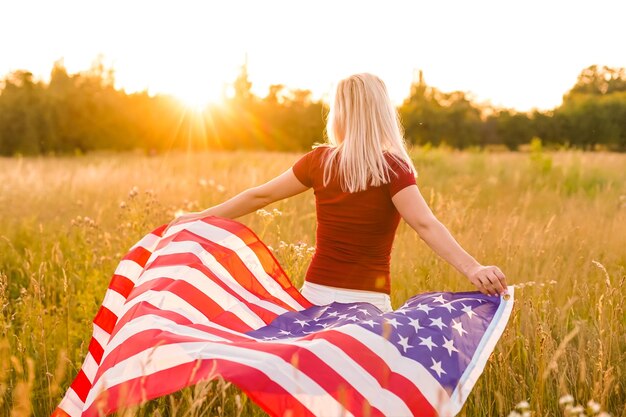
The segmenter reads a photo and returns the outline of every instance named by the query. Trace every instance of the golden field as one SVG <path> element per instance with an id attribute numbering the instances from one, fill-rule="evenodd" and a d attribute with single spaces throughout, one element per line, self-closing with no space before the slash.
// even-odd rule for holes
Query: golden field
<path id="1" fill-rule="evenodd" d="M 626 154 L 590 153 L 569 150 L 546 152 L 536 142 L 530 152 L 514 153 L 504 152 L 454 151 L 442 148 L 416 147 L 411 151 L 419 174 L 418 185 L 436 216 L 446 225 L 461 245 L 481 263 L 499 265 L 515 288 L 516 304 L 508 326 L 460 416 L 507 416 L 520 401 L 528 401 L 532 416 L 556 416 L 565 414 L 558 399 L 571 393 L 575 405 L 594 401 L 611 415 L 626 417 L 626 311 L 624 307 L 626 271 Z M 91 323 L 121 255 L 144 234 L 171 219 L 177 211 L 200 210 L 265 181 L 289 168 L 300 154 L 260 152 L 209 152 L 194 154 L 174 153 L 149 157 L 142 154 L 96 154 L 78 157 L 0 158 L 0 416 L 48 416 L 63 395 L 83 361 L 91 333 Z M 255 213 L 237 219 L 252 228 L 274 250 L 282 266 L 299 287 L 310 259 L 315 233 L 315 206 L 312 190 L 267 207 L 283 214 L 268 217 Z M 392 255 L 392 302 L 396 308 L 412 295 L 423 292 L 474 290 L 466 279 L 432 252 L 406 224 L 400 223 Z M 232 386 L 219 381 L 200 385 L 118 414 L 131 415 L 196 416 L 264 415 L 262 411 Z"/>

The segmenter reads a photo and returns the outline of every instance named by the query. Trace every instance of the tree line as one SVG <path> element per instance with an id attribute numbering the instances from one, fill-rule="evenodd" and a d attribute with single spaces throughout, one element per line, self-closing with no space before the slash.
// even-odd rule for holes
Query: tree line
<path id="1" fill-rule="evenodd" d="M 103 149 L 112 150 L 143 149 L 151 153 L 175 149 L 253 149 L 303 151 L 323 139 L 325 118 L 329 108 L 320 100 L 313 100 L 310 90 L 288 90 L 282 85 L 272 85 L 264 98 L 253 94 L 245 65 L 233 83 L 233 96 L 198 113 L 185 108 L 173 97 L 165 95 L 150 95 L 146 92 L 128 93 L 115 87 L 114 71 L 97 61 L 88 71 L 70 74 L 60 60 L 54 65 L 48 82 L 34 80 L 33 73 L 23 70 L 15 71 L 5 76 L 0 83 L 0 155 L 80 153 Z M 399 107 L 407 141 L 414 144 L 448 145 L 459 149 L 503 145 L 514 151 L 535 137 L 548 145 L 593 149 L 599 147 L 620 151 L 626 150 L 626 69 L 594 65 L 584 69 L 573 87 L 564 95 L 562 104 L 551 111 L 518 112 L 478 105 L 462 91 L 446 93 L 426 84 L 421 75 L 412 85 L 409 95 Z"/>

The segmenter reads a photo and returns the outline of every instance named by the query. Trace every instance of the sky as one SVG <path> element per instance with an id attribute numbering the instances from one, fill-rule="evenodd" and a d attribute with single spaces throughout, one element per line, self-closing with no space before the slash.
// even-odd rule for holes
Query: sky
<path id="1" fill-rule="evenodd" d="M 117 86 L 130 92 L 147 89 L 150 93 L 169 93 L 195 104 L 220 100 L 226 83 L 232 83 L 247 58 L 249 76 L 254 94 L 265 96 L 270 84 L 283 84 L 290 88 L 311 89 L 315 98 L 327 98 L 339 79 L 354 73 L 371 72 L 384 79 L 393 102 L 400 104 L 407 96 L 417 70 L 422 70 L 427 84 L 445 92 L 463 90 L 478 102 L 523 111 L 534 109 L 547 110 L 560 105 L 563 94 L 572 87 L 582 69 L 592 64 L 626 67 L 626 25 L 622 22 L 626 12 L 626 0 L 571 1 L 551 0 L 393 1 L 346 0 L 286 1 L 267 0 L 259 1 L 91 1 L 87 0 L 23 1 L 0 0 L 2 15 L 0 26 L 0 77 L 19 69 L 27 69 L 40 79 L 47 79 L 54 62 L 62 58 L 69 72 L 85 71 L 99 55 L 115 69 Z"/>

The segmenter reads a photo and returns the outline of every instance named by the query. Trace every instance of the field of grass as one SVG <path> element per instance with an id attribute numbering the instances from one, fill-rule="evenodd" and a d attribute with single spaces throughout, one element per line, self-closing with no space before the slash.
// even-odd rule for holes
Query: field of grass
<path id="1" fill-rule="evenodd" d="M 418 185 L 431 208 L 464 248 L 482 263 L 499 265 L 516 289 L 516 304 L 509 324 L 460 416 L 507 416 L 519 401 L 528 400 L 533 416 L 563 416 L 559 398 L 570 393 L 577 405 L 593 400 L 612 415 L 626 417 L 626 209 L 626 154 L 568 152 L 543 152 L 536 147 L 529 153 L 456 152 L 443 149 L 414 148 L 413 156 L 419 174 Z M 73 157 L 0 159 L 0 416 L 47 416 L 58 403 L 85 358 L 93 318 L 120 257 L 144 234 L 171 219 L 177 210 L 197 210 L 216 204 L 291 167 L 298 154 L 257 152 L 214 152 L 201 154 L 173 154 L 151 157 L 136 154 L 103 154 Z M 314 245 L 315 207 L 312 191 L 269 206 L 283 213 L 274 217 L 252 214 L 238 219 L 253 229 L 273 249 L 286 272 L 300 285 L 312 254 L 299 248 Z M 406 224 L 400 223 L 392 256 L 392 301 L 395 308 L 412 295 L 423 292 L 474 290 L 466 279 L 432 252 Z M 196 416 L 264 415 L 262 411 L 231 386 L 220 381 L 196 386 L 120 414 Z"/>

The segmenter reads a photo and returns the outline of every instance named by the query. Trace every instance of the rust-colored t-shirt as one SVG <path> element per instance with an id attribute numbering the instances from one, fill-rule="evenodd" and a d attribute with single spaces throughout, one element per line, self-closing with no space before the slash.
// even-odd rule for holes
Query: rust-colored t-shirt
<path id="1" fill-rule="evenodd" d="M 324 156 L 331 148 L 324 146 L 314 149 L 300 158 L 292 167 L 294 174 L 301 183 L 314 189 L 317 215 L 316 250 L 305 277 L 308 282 L 343 288 L 390 293 L 390 255 L 395 234 L 401 217 L 390 199 L 394 194 L 406 187 L 416 183 L 414 175 L 388 154 L 385 155 L 393 172 L 390 176 L 390 182 L 381 186 L 370 187 L 363 191 L 352 193 L 342 191 L 337 175 L 332 175 L 330 183 L 324 188 L 323 184 Z"/>

